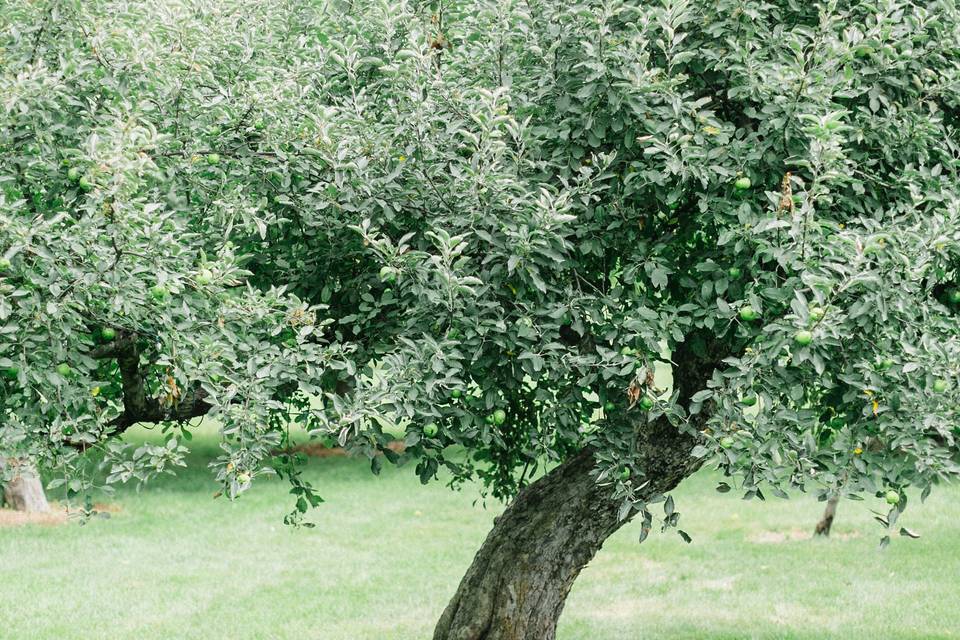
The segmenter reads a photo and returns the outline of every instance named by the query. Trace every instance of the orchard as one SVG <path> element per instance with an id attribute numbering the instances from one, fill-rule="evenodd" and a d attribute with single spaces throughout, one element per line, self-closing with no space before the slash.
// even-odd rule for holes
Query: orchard
<path id="1" fill-rule="evenodd" d="M 552 639 L 570 587 L 610 535 L 639 519 L 641 543 L 654 530 L 690 540 L 671 492 L 703 467 L 712 466 L 746 500 L 806 494 L 884 502 L 875 539 L 909 546 L 908 507 L 960 473 L 960 154 L 960 9 L 951 1 L 587 2 L 340 2 L 9 0 L 0 16 L 0 449 L 6 459 L 41 469 L 67 499 L 126 482 L 146 483 L 183 465 L 197 418 L 220 424 L 220 452 L 210 469 L 222 495 L 243 501 L 269 472 L 291 483 L 289 524 L 298 525 L 328 494 L 305 479 L 295 457 L 277 454 L 292 444 L 291 427 L 382 465 L 408 465 L 423 482 L 469 483 L 508 505 L 469 566 L 435 627 L 434 640 Z M 165 443 L 134 447 L 123 433 L 142 423 L 159 425 Z M 672 384 L 658 383 L 657 366 L 670 369 Z"/>

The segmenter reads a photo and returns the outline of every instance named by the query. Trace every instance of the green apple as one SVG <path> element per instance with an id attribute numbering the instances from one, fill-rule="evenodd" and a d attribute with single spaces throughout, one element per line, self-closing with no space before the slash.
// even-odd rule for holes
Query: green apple
<path id="1" fill-rule="evenodd" d="M 162 302 L 166 300 L 169 295 L 169 291 L 165 286 L 161 284 L 157 284 L 150 288 L 149 292 L 151 296 L 154 300 L 158 302 Z"/>
<path id="2" fill-rule="evenodd" d="M 953 304 L 960 304 L 960 288 L 953 288 L 948 291 L 948 300 Z"/>
<path id="3" fill-rule="evenodd" d="M 397 278 L 397 269 L 391 266 L 385 266 L 380 269 L 379 273 L 379 277 L 382 282 L 387 283 L 392 283 L 396 282 Z"/>
<path id="4" fill-rule="evenodd" d="M 738 267 L 732 267 L 728 269 L 728 274 L 729 278 L 735 280 L 739 279 L 742 275 L 742 270 Z"/>
<path id="5" fill-rule="evenodd" d="M 754 393 L 743 397 L 740 401 L 742 405 L 749 407 L 755 406 L 757 403 L 757 397 Z"/>
<path id="6" fill-rule="evenodd" d="M 820 321 L 825 315 L 825 311 L 822 307 L 818 306 L 810 307 L 809 314 L 810 319 L 816 322 Z"/>
<path id="7" fill-rule="evenodd" d="M 219 154 L 215 153 L 211 153 L 206 155 L 206 163 L 211 166 L 219 164 L 220 160 Z"/>
<path id="8" fill-rule="evenodd" d="M 15 366 L 16 365 L 11 365 L 5 369 L 3 373 L 5 377 L 12 380 L 17 378 L 19 374 L 19 367 Z"/>
<path id="9" fill-rule="evenodd" d="M 936 379 L 933 383 L 933 390 L 937 393 L 941 393 L 945 392 L 948 388 L 948 382 L 944 379 Z"/>
<path id="10" fill-rule="evenodd" d="M 452 389 L 450 393 L 451 398 L 455 399 L 459 399 L 462 395 L 462 391 L 459 389 Z"/>
<path id="11" fill-rule="evenodd" d="M 0 272 L 5 272 L 11 269 L 12 265 L 11 261 L 5 257 L 0 257 Z"/>
<path id="12" fill-rule="evenodd" d="M 507 416 L 505 411 L 502 409 L 497 409 L 493 414 L 493 423 L 498 426 L 504 424 Z"/>
<path id="13" fill-rule="evenodd" d="M 194 277 L 198 285 L 204 286 L 210 284 L 213 278 L 213 274 L 211 270 L 207 269 L 201 269 L 199 273 Z"/>
<path id="14" fill-rule="evenodd" d="M 737 179 L 734 184 L 735 188 L 740 191 L 744 191 L 750 189 L 752 185 L 750 178 L 744 176 Z"/>
<path id="15" fill-rule="evenodd" d="M 893 359 L 887 357 L 878 361 L 876 366 L 878 370 L 883 371 L 887 371 L 891 369 L 895 364 Z"/>
<path id="16" fill-rule="evenodd" d="M 82 174 L 79 168 L 75 167 L 72 167 L 68 170 L 67 175 L 68 179 L 72 182 L 77 182 L 81 179 Z"/>
<path id="17" fill-rule="evenodd" d="M 431 438 L 437 435 L 438 431 L 438 427 L 437 427 L 436 423 L 431 422 L 424 426 L 423 430 L 423 434 L 427 437 Z"/>
<path id="18" fill-rule="evenodd" d="M 78 187 L 85 192 L 89 192 L 94 188 L 94 184 L 86 176 L 82 176 L 78 182 Z"/>
<path id="19" fill-rule="evenodd" d="M 900 501 L 900 496 L 898 492 L 893 490 L 886 491 L 885 498 L 886 502 L 891 505 L 897 505 Z"/>
<path id="20" fill-rule="evenodd" d="M 242 484 L 246 484 L 250 482 L 251 478 L 250 474 L 246 472 L 242 472 L 237 474 L 236 478 L 237 478 L 238 483 Z"/>
<path id="21" fill-rule="evenodd" d="M 71 374 L 71 367 L 66 363 L 61 363 L 57 365 L 56 370 L 58 374 L 65 377 Z"/>
<path id="22" fill-rule="evenodd" d="M 645 395 L 639 399 L 639 405 L 642 410 L 650 410 L 654 406 L 655 402 L 653 398 L 652 399 L 649 395 Z"/>
<path id="23" fill-rule="evenodd" d="M 605 412 L 610 412 L 614 411 L 616 407 L 615 403 L 611 401 L 608 401 L 604 403 L 604 407 L 603 407 Z"/>
<path id="24" fill-rule="evenodd" d="M 802 330 L 797 332 L 794 336 L 794 342 L 799 346 L 807 346 L 811 344 L 813 340 L 813 335 L 810 331 Z"/>
<path id="25" fill-rule="evenodd" d="M 746 322 L 751 322 L 757 320 L 760 316 L 760 314 L 750 306 L 745 306 L 740 309 L 739 314 L 740 319 Z"/>
<path id="26" fill-rule="evenodd" d="M 729 436 L 723 436 L 719 441 L 720 446 L 725 449 L 729 449 L 733 446 L 735 442 L 733 438 Z"/>
<path id="27" fill-rule="evenodd" d="M 100 331 L 101 338 L 105 341 L 112 341 L 116 336 L 116 331 L 111 327 L 105 327 Z"/>

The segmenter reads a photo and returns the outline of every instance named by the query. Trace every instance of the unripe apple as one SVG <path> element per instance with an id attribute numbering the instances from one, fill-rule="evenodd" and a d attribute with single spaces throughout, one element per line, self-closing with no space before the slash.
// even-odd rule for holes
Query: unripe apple
<path id="1" fill-rule="evenodd" d="M 796 333 L 794 337 L 794 342 L 799 346 L 807 346 L 811 344 L 813 340 L 813 334 L 809 331 L 805 330 L 801 330 Z"/>
<path id="2" fill-rule="evenodd" d="M 397 276 L 397 270 L 393 267 L 389 266 L 385 266 L 380 269 L 379 273 L 379 277 L 382 282 L 387 283 L 392 283 L 396 282 Z"/>
<path id="3" fill-rule="evenodd" d="M 166 300 L 169 295 L 167 288 L 164 285 L 158 284 L 150 288 L 149 292 L 151 296 L 154 300 L 158 302 L 162 302 Z"/>

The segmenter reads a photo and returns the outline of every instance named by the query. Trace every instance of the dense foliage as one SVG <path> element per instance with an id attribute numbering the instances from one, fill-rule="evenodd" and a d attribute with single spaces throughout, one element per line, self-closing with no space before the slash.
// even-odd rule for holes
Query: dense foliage
<path id="1" fill-rule="evenodd" d="M 177 418 L 192 393 L 223 420 L 225 451 L 219 474 L 235 491 L 285 438 L 288 417 L 382 461 L 414 461 L 425 482 L 446 466 L 456 480 L 480 476 L 497 496 L 509 496 L 541 466 L 588 446 L 597 450 L 599 478 L 629 505 L 645 477 L 631 457 L 638 429 L 662 415 L 700 438 L 693 455 L 717 461 L 752 497 L 800 486 L 847 494 L 898 492 L 890 519 L 905 507 L 907 492 L 955 474 L 960 376 L 960 205 L 956 127 L 960 95 L 960 14 L 953 1 L 771 2 L 334 2 L 12 2 L 0 18 L 0 204 L 2 279 L 3 446 L 46 457 L 72 459 L 75 443 L 108 447 L 117 477 L 177 460 L 178 444 L 123 459 L 111 421 Z M 658 389 L 653 369 L 683 347 L 717 366 L 704 385 L 682 392 L 693 372 L 674 368 L 675 385 Z M 406 429 L 404 454 L 385 449 L 396 425 Z M 142 403 L 168 413 L 135 411 L 135 379 L 144 381 Z M 126 375 L 119 347 L 133 344 L 136 366 Z"/>

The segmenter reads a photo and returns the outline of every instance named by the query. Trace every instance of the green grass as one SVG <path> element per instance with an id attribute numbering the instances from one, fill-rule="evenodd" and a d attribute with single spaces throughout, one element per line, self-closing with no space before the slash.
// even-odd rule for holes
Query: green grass
<path id="1" fill-rule="evenodd" d="M 381 477 L 372 477 L 363 461 L 339 459 L 312 460 L 307 473 L 328 501 L 312 514 L 315 530 L 291 530 L 280 523 L 291 504 L 283 481 L 258 479 L 254 490 L 235 503 L 211 498 L 216 488 L 204 465 L 216 446 L 210 438 L 198 437 L 190 470 L 148 485 L 141 493 L 125 487 L 112 499 L 122 510 L 110 519 L 55 527 L 34 525 L 0 530 L 0 636 L 3 640 L 136 639 L 223 639 L 418 640 L 426 638 L 499 509 L 475 505 L 476 491 L 451 492 L 438 483 L 423 488 L 410 469 L 386 469 Z M 612 538 L 575 584 L 557 636 L 562 640 L 635 640 L 645 638 L 960 638 L 960 487 L 945 488 L 907 512 L 909 524 L 923 533 L 921 540 L 896 539 L 887 551 L 878 550 L 879 531 L 866 508 L 880 503 L 841 503 L 835 538 L 828 541 L 792 539 L 811 530 L 823 506 L 808 497 L 760 504 L 713 492 L 716 476 L 706 471 L 687 482 L 676 494 L 684 528 L 695 537 L 691 546 L 674 535 L 654 535 L 641 546 L 635 542 L 640 527 L 631 524 Z"/>

